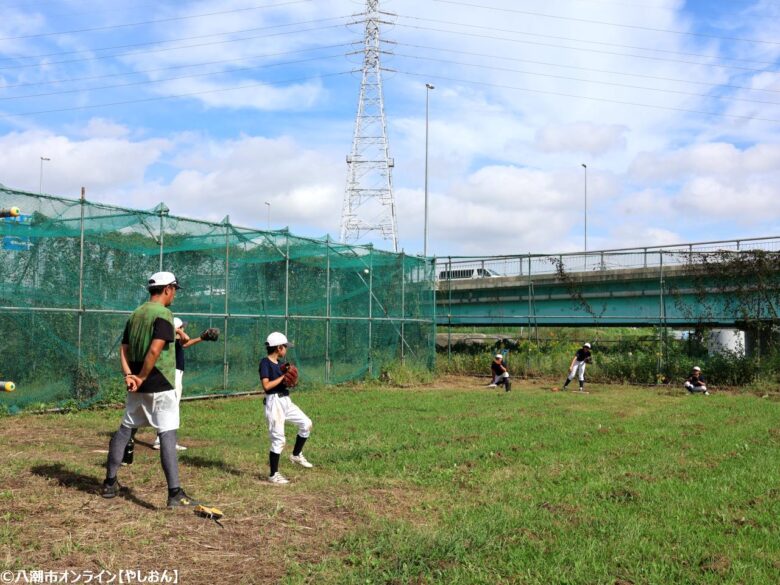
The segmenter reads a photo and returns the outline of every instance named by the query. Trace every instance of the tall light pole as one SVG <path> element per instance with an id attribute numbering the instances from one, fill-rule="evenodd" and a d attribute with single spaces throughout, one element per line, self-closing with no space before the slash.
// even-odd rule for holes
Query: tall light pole
<path id="1" fill-rule="evenodd" d="M 271 203 L 266 201 L 265 204 L 267 207 L 267 230 L 270 231 L 270 227 L 271 207 Z"/>
<path id="2" fill-rule="evenodd" d="M 581 164 L 584 170 L 584 250 L 587 254 L 588 247 L 587 246 L 587 165 L 584 163 Z"/>
<path id="3" fill-rule="evenodd" d="M 52 160 L 50 158 L 41 156 L 40 159 L 40 163 L 39 184 L 39 194 L 43 193 L 42 189 L 43 173 L 43 165 L 44 161 L 48 161 Z"/>
<path id="4" fill-rule="evenodd" d="M 428 226 L 428 155 L 429 133 L 429 92 L 436 88 L 430 83 L 425 83 L 426 91 L 425 125 L 425 169 L 424 192 L 424 246 L 423 255 L 427 258 Z"/>

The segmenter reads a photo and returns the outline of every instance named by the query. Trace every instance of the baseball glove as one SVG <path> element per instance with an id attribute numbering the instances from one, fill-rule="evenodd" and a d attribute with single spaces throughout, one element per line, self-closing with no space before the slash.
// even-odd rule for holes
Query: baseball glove
<path id="1" fill-rule="evenodd" d="M 291 388 L 297 385 L 298 379 L 298 370 L 294 365 L 289 363 L 285 363 L 282 369 L 284 374 L 284 383 L 287 388 Z"/>
<path id="2" fill-rule="evenodd" d="M 219 339 L 220 331 L 218 328 L 209 328 L 200 333 L 200 338 L 204 341 L 216 341 Z"/>
<path id="3" fill-rule="evenodd" d="M 208 519 L 214 520 L 221 527 L 223 527 L 219 521 L 223 516 L 222 511 L 216 508 L 199 504 L 194 508 L 194 512 L 197 516 Z"/>

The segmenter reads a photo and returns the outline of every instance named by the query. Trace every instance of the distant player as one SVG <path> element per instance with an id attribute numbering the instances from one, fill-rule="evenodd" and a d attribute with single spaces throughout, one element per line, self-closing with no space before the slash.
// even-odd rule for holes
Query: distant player
<path id="1" fill-rule="evenodd" d="M 272 332 L 265 342 L 267 354 L 260 362 L 259 373 L 265 395 L 265 414 L 271 443 L 269 455 L 269 482 L 276 484 L 286 484 L 290 481 L 280 474 L 278 470 L 280 458 L 285 442 L 285 422 L 291 422 L 299 428 L 292 454 L 290 458 L 292 462 L 306 468 L 314 467 L 304 456 L 302 451 L 312 428 L 312 422 L 299 407 L 294 404 L 289 397 L 290 388 L 296 384 L 287 373 L 291 370 L 297 373 L 294 366 L 283 361 L 286 355 L 289 343 L 287 337 L 279 332 Z"/>
<path id="2" fill-rule="evenodd" d="M 701 373 L 701 367 L 695 366 L 689 376 L 685 381 L 684 386 L 688 391 L 690 393 L 702 393 L 705 395 L 709 395 L 704 378 Z"/>
<path id="3" fill-rule="evenodd" d="M 503 362 L 503 354 L 496 354 L 493 361 L 491 362 L 492 382 L 487 387 L 494 388 L 500 385 L 504 386 L 506 392 L 510 392 L 511 388 L 510 376 L 507 368 Z"/>
<path id="4" fill-rule="evenodd" d="M 577 351 L 570 365 L 570 370 L 563 387 L 565 389 L 573 378 L 577 375 L 579 383 L 579 391 L 584 393 L 585 375 L 586 364 L 592 363 L 591 347 L 591 343 L 584 343 L 581 349 Z"/>
<path id="5" fill-rule="evenodd" d="M 119 492 L 120 486 L 117 477 L 125 448 L 131 437 L 132 430 L 144 426 L 152 426 L 159 434 L 161 443 L 160 456 L 168 487 L 167 508 L 197 506 L 196 502 L 187 495 L 180 486 L 176 446 L 179 423 L 179 411 L 175 388 L 174 324 L 172 314 L 168 307 L 172 304 L 180 287 L 174 274 L 167 272 L 157 272 L 148 279 L 149 300 L 134 311 L 125 325 L 120 352 L 120 362 L 127 390 L 125 411 L 121 425 L 110 441 L 106 477 L 100 494 L 106 498 L 114 498 Z"/>

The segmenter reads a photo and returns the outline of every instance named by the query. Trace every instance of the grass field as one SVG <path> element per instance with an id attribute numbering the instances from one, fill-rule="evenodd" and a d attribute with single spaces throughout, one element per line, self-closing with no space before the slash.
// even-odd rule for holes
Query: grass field
<path id="1" fill-rule="evenodd" d="M 293 468 L 285 453 L 280 470 L 293 480 L 287 487 L 266 483 L 268 445 L 259 397 L 184 403 L 180 441 L 191 448 L 179 457 L 183 485 L 193 496 L 224 509 L 224 528 L 186 512 L 165 511 L 165 483 L 150 433 L 139 433 L 135 465 L 121 470 L 122 497 L 107 501 L 98 496 L 108 439 L 119 423 L 122 411 L 113 409 L 60 415 L 27 415 L 0 419 L 0 563 L 4 570 L 179 570 L 179 583 L 414 583 L 643 584 L 698 583 L 780 584 L 780 395 L 719 394 L 692 397 L 676 390 L 592 385 L 588 395 L 554 392 L 539 383 L 515 382 L 512 393 L 485 389 L 480 380 L 449 378 L 424 388 L 404 389 L 370 386 L 302 391 L 293 398 L 314 419 L 314 431 L 305 452 L 315 469 Z"/>

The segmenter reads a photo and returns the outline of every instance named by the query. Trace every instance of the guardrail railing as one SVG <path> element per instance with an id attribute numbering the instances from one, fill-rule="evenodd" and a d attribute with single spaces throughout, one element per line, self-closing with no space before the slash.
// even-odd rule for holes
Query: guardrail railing
<path id="1" fill-rule="evenodd" d="M 697 261 L 696 255 L 725 251 L 737 252 L 749 250 L 780 251 L 780 236 L 765 237 L 641 247 L 609 249 L 596 251 L 553 254 L 526 254 L 476 257 L 472 256 L 453 256 L 436 258 L 436 278 L 440 280 L 463 280 L 461 279 L 554 274 L 558 272 L 560 265 L 567 273 L 682 265 Z"/>

